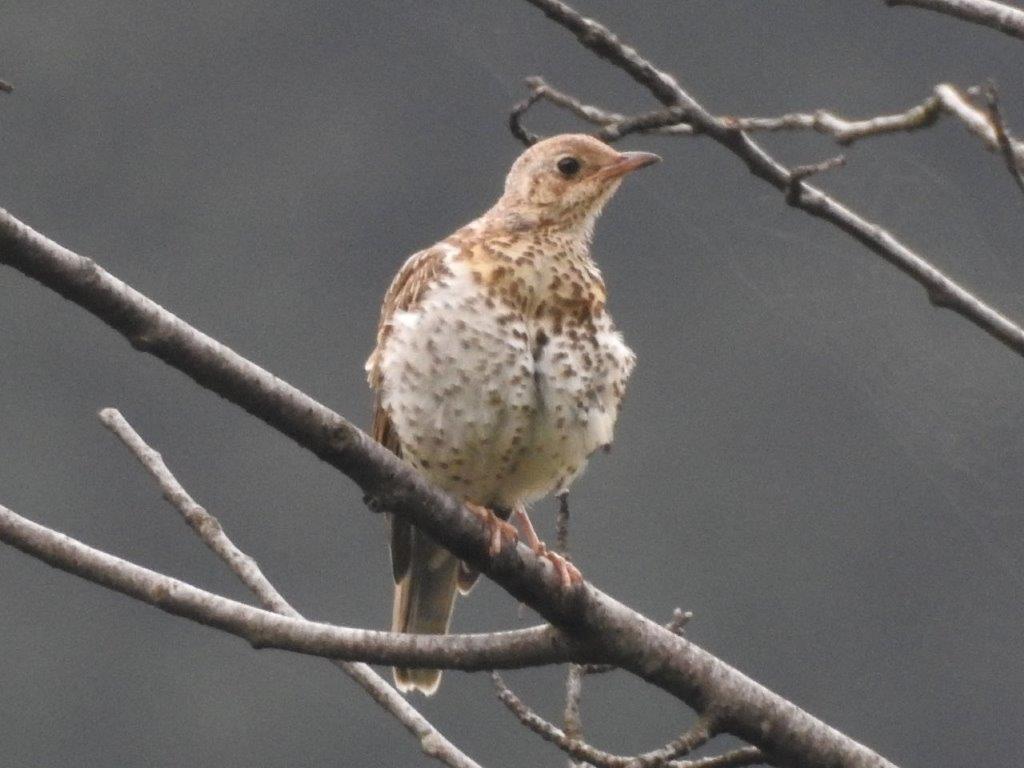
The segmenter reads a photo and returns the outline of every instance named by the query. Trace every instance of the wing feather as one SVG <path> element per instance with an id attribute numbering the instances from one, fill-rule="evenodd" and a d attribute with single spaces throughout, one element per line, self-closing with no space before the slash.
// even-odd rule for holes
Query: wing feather
<path id="1" fill-rule="evenodd" d="M 374 439 L 398 456 L 402 455 L 401 444 L 391 419 L 383 403 L 384 374 L 381 364 L 385 348 L 391 334 L 393 319 L 397 313 L 415 310 L 429 287 L 447 271 L 444 247 L 435 246 L 416 253 L 409 257 L 394 279 L 385 295 L 381 310 L 375 347 L 366 363 L 369 384 L 375 392 L 372 433 Z M 393 579 L 398 583 L 409 571 L 412 546 L 412 525 L 389 514 Z"/>

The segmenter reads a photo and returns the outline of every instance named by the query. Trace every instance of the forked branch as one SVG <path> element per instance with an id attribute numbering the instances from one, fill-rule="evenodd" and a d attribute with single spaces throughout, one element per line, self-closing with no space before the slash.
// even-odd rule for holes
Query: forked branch
<path id="1" fill-rule="evenodd" d="M 549 645 L 542 654 L 529 642 L 525 648 L 545 660 L 599 661 L 614 664 L 669 692 L 703 714 L 715 713 L 721 728 L 759 747 L 779 765 L 838 766 L 892 766 L 888 761 L 740 673 L 701 648 L 658 625 L 590 585 L 563 591 L 551 566 L 522 545 L 506 548 L 497 558 L 488 556 L 489 537 L 481 521 L 342 417 L 181 320 L 87 259 L 66 250 L 0 210 L 0 262 L 14 267 L 75 302 L 126 336 L 136 348 L 154 355 L 192 377 L 196 382 L 246 409 L 354 479 L 375 505 L 405 518 L 557 626 L 539 631 Z M 3 510 L 0 514 L 0 538 L 60 567 L 83 564 L 101 582 L 169 609 L 188 605 L 204 611 L 207 603 L 225 600 L 91 549 Z M 311 638 L 299 621 L 226 600 L 211 615 L 222 627 L 247 632 L 255 624 L 257 644 L 389 664 L 440 666 L 445 640 L 411 636 L 399 642 L 400 653 L 385 632 L 373 639 L 389 642 L 372 659 L 353 653 L 368 640 L 364 632 L 317 624 Z M 474 663 L 494 654 L 492 635 L 467 650 Z M 140 589 L 131 576 L 141 576 L 154 590 Z"/>
<path id="2" fill-rule="evenodd" d="M 962 286 L 880 226 L 864 218 L 834 198 L 799 178 L 800 169 L 788 168 L 773 157 L 744 130 L 735 118 L 716 117 L 684 90 L 672 75 L 658 68 L 601 24 L 580 14 L 562 0 L 525 0 L 576 37 L 580 44 L 625 72 L 646 89 L 668 110 L 661 113 L 676 122 L 659 128 L 667 131 L 676 123 L 689 126 L 676 132 L 704 134 L 742 160 L 750 172 L 778 189 L 789 204 L 844 231 L 916 281 L 926 290 L 929 299 L 934 305 L 953 310 L 1019 354 L 1024 356 L 1024 329 Z M 998 147 L 998 139 L 986 113 L 981 111 L 981 123 L 975 127 L 987 142 L 990 129 L 993 146 Z M 583 116 L 589 112 L 587 106 L 570 99 L 560 99 L 566 107 Z M 601 119 L 621 116 L 599 110 L 590 116 Z M 650 126 L 657 122 L 648 117 L 644 125 Z"/>
<path id="3" fill-rule="evenodd" d="M 240 550 L 229 538 L 217 519 L 198 504 L 176 478 L 158 453 L 149 446 L 118 410 L 107 408 L 100 412 L 99 419 L 131 452 L 157 484 L 163 496 L 182 516 L 196 534 L 254 594 L 266 610 L 297 619 L 304 618 L 280 594 L 259 567 L 255 560 Z M 392 686 L 365 663 L 330 659 L 331 663 L 355 681 L 375 701 L 416 737 L 423 752 L 452 768 L 482 768 L 451 742 Z"/>
<path id="4" fill-rule="evenodd" d="M 689 754 L 709 741 L 715 734 L 715 727 L 710 718 L 703 717 L 692 727 L 675 739 L 656 749 L 635 755 L 617 755 L 597 748 L 583 740 L 572 736 L 539 715 L 516 695 L 497 672 L 492 672 L 492 680 L 499 699 L 519 721 L 523 725 L 573 758 L 599 768 L 706 768 L 707 764 L 721 767 L 753 765 L 764 761 L 764 755 L 755 748 L 737 750 L 705 759 L 692 761 L 677 759 Z"/>

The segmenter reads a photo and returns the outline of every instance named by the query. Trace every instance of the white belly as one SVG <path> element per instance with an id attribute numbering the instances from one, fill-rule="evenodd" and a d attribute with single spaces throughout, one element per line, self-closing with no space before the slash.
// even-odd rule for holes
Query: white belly
<path id="1" fill-rule="evenodd" d="M 444 489 L 479 504 L 509 506 L 534 499 L 566 486 L 582 471 L 591 452 L 611 442 L 620 398 L 635 359 L 605 316 L 594 333 L 555 334 L 498 303 L 457 280 L 426 298 L 416 311 L 397 315 L 381 361 L 383 376 L 383 405 L 393 421 L 405 458 Z M 538 330 L 547 341 L 538 346 Z"/>

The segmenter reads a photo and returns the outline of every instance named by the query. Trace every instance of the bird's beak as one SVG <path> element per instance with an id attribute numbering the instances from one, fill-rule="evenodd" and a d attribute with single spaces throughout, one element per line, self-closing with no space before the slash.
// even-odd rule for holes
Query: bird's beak
<path id="1" fill-rule="evenodd" d="M 620 153 L 617 159 L 603 169 L 599 173 L 603 178 L 614 179 L 636 170 L 649 166 L 660 161 L 660 156 L 648 152 L 634 151 Z"/>

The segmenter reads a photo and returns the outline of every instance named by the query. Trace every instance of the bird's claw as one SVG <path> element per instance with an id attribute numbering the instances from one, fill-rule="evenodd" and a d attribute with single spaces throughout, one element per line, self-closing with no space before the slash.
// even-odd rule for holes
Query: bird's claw
<path id="1" fill-rule="evenodd" d="M 492 557 L 497 556 L 506 545 L 518 543 L 518 532 L 515 527 L 499 518 L 489 508 L 467 502 L 465 507 L 480 519 L 488 530 L 489 538 L 488 554 Z"/>
<path id="2" fill-rule="evenodd" d="M 566 557 L 550 549 L 541 541 L 532 549 L 538 556 L 547 560 L 551 563 L 559 577 L 562 588 L 567 589 L 583 582 L 583 576 L 579 569 Z"/>

